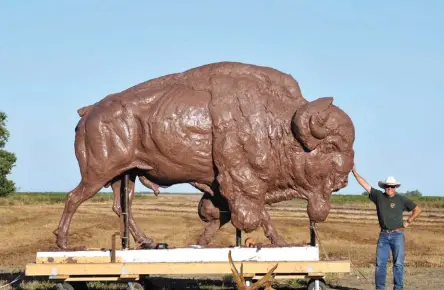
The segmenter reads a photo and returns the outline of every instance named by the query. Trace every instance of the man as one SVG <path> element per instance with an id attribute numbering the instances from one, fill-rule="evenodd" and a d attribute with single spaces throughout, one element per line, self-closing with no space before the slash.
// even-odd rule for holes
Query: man
<path id="1" fill-rule="evenodd" d="M 396 189 L 401 185 L 391 175 L 384 181 L 378 182 L 379 187 L 383 188 L 384 192 L 372 187 L 359 175 L 354 166 L 352 172 L 357 181 L 369 194 L 369 199 L 374 202 L 376 206 L 378 219 L 381 230 L 379 235 L 376 252 L 376 261 L 375 282 L 376 290 L 384 290 L 386 281 L 386 267 L 391 251 L 393 260 L 394 290 L 403 289 L 403 283 L 405 248 L 405 238 L 404 229 L 409 226 L 421 212 L 421 209 L 412 201 L 406 197 L 396 193 Z M 403 221 L 403 211 L 413 211 L 404 223 Z"/>

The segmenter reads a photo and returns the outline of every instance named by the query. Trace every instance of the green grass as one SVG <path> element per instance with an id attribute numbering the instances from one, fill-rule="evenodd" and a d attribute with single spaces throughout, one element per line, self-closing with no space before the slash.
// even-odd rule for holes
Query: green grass
<path id="1" fill-rule="evenodd" d="M 6 197 L 0 198 L 0 205 L 20 205 L 43 204 L 49 204 L 64 203 L 68 193 L 58 192 L 37 192 L 33 193 L 29 192 L 25 192 L 23 193 L 14 193 Z M 112 200 L 112 195 L 108 193 L 99 193 L 92 198 L 91 201 L 98 202 L 102 202 Z"/>
<path id="2" fill-rule="evenodd" d="M 49 204 L 64 203 L 67 193 L 63 192 L 21 192 L 19 193 L 14 193 L 6 197 L 0 198 L 0 205 L 20 205 L 43 204 Z M 371 203 L 366 195 L 356 195 L 334 194 L 331 197 L 331 201 L 332 205 L 349 206 L 354 206 L 371 205 Z M 444 208 L 444 196 L 425 196 L 421 197 L 411 197 L 409 198 L 424 208 L 435 208 L 440 209 Z M 93 197 L 90 201 L 95 202 L 102 202 L 111 201 L 113 197 L 112 193 L 100 192 Z M 296 199 L 291 201 L 285 202 L 285 204 L 297 206 L 304 206 L 305 201 L 300 199 Z M 135 199 L 150 198 L 156 198 L 152 193 L 147 194 L 145 193 L 136 193 Z"/>

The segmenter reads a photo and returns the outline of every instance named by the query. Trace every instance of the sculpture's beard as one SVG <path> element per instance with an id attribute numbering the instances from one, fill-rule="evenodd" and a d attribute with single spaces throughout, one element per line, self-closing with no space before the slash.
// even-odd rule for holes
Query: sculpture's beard
<path id="1" fill-rule="evenodd" d="M 330 202 L 325 200 L 320 196 L 319 197 L 319 192 L 318 195 L 313 195 L 311 199 L 308 200 L 307 211 L 310 221 L 317 222 L 323 222 L 326 220 L 331 208 L 331 206 Z"/>

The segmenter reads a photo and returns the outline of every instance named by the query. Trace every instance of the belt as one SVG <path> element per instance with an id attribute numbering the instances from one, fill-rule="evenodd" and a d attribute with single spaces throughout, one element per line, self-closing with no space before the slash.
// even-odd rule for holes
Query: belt
<path id="1" fill-rule="evenodd" d="M 405 229 L 402 227 L 400 228 L 399 228 L 392 230 L 385 229 L 381 229 L 381 232 L 388 233 L 390 233 L 402 231 Z"/>

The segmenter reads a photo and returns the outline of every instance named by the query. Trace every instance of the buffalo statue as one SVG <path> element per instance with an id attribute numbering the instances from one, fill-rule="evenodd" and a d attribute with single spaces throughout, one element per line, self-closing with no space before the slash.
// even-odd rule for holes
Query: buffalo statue
<path id="1" fill-rule="evenodd" d="M 120 215 L 119 191 L 124 174 L 129 174 L 130 205 L 129 210 L 129 229 L 136 242 L 148 248 L 154 247 L 156 243 L 137 226 L 131 213 L 131 205 L 136 177 L 158 195 L 159 188 L 181 183 L 188 183 L 205 192 L 198 206 L 199 217 L 208 223 L 197 243 L 207 245 L 221 226 L 230 221 L 234 227 L 248 233 L 261 227 L 273 245 L 286 245 L 284 239 L 279 236 L 266 209 L 266 205 L 296 198 L 307 199 L 307 214 L 311 222 L 324 222 L 330 212 L 330 194 L 345 187 L 354 162 L 354 126 L 348 115 L 332 103 L 334 98 L 328 97 L 308 101 L 303 97 L 298 83 L 292 76 L 272 68 L 236 62 L 219 62 L 196 67 L 180 73 L 170 74 L 141 83 L 118 93 L 109 95 L 95 104 L 77 110 L 81 117 L 75 129 L 75 152 L 81 172 L 81 181 L 68 195 L 58 228 L 54 231 L 58 248 L 67 249 L 69 228 L 73 216 L 80 204 L 93 196 L 104 186 L 111 186 L 114 193 L 114 211 Z"/>

